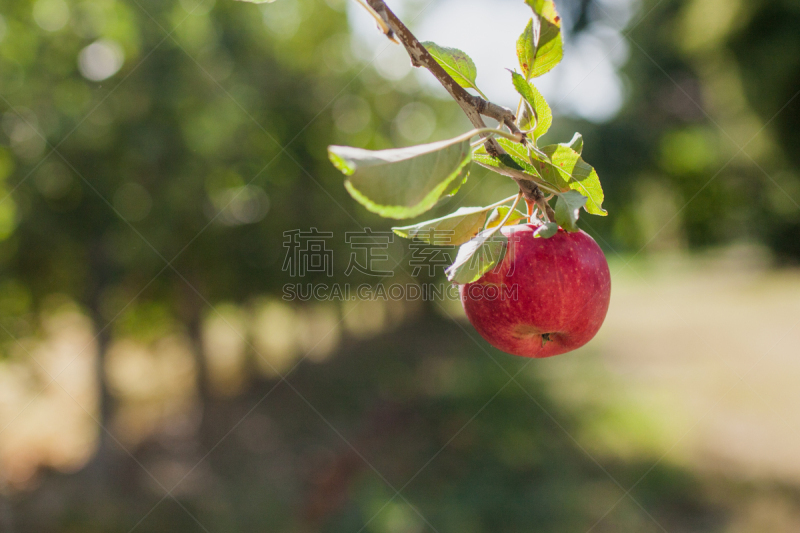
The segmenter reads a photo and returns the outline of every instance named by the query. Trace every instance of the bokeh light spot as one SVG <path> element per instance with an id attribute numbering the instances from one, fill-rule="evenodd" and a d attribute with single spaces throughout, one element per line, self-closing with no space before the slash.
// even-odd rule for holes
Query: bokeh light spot
<path id="1" fill-rule="evenodd" d="M 124 54 L 120 45 L 113 40 L 105 39 L 101 39 L 87 46 L 79 52 L 78 62 L 79 70 L 84 77 L 92 81 L 102 81 L 116 74 L 122 66 L 124 61 Z"/>
<path id="2" fill-rule="evenodd" d="M 265 192 L 260 187 L 249 185 L 238 187 L 227 188 L 214 195 L 213 201 L 219 212 L 219 218 L 224 225 L 232 226 L 256 223 L 265 217 L 269 209 L 269 200 Z"/>
<path id="3" fill-rule="evenodd" d="M 41 155 L 45 147 L 46 142 L 43 136 L 39 130 L 39 123 L 36 114 L 32 111 L 26 108 L 16 108 L 13 110 L 4 114 L 2 121 L 3 130 L 9 138 L 11 146 L 17 155 L 25 159 L 30 160 L 34 159 Z"/>
<path id="4" fill-rule="evenodd" d="M 264 23 L 268 29 L 276 38 L 288 40 L 293 37 L 299 28 L 302 19 L 298 4 L 296 1 L 272 2 L 264 5 L 262 11 Z"/>
<path id="5" fill-rule="evenodd" d="M 38 26 L 47 31 L 54 32 L 63 28 L 67 23 L 69 19 L 69 9 L 64 0 L 38 0 L 33 7 L 33 16 Z"/>
<path id="6" fill-rule="evenodd" d="M 15 202 L 10 198 L 8 198 L 0 204 L 0 241 L 7 239 L 13 232 L 16 227 L 17 217 L 17 210 Z M 7 197 L 8 192 L 0 189 L 0 197 Z"/>
<path id="7" fill-rule="evenodd" d="M 413 142 L 419 142 L 427 140 L 434 132 L 437 123 L 435 114 L 429 106 L 423 103 L 415 102 L 406 105 L 399 111 L 395 120 L 395 126 L 397 131 L 405 140 Z"/>
<path id="8" fill-rule="evenodd" d="M 113 205 L 120 215 L 126 220 L 132 222 L 140 221 L 147 217 L 152 207 L 152 200 L 150 195 L 146 189 L 140 185 L 136 183 L 129 182 L 122 185 L 113 196 Z"/>
<path id="9" fill-rule="evenodd" d="M 676 174 L 699 173 L 710 167 L 717 159 L 717 151 L 711 134 L 701 128 L 689 128 L 668 132 L 661 140 L 661 165 L 666 171 Z"/>
<path id="10" fill-rule="evenodd" d="M 320 47 L 320 52 L 326 65 L 332 70 L 341 73 L 346 72 L 355 64 L 355 59 L 350 48 L 350 38 L 348 34 L 341 33 L 333 36 L 324 41 Z"/>
<path id="11" fill-rule="evenodd" d="M 334 105 L 332 110 L 335 123 L 337 128 L 344 133 L 352 134 L 360 132 L 369 125 L 372 113 L 369 105 L 367 101 L 359 96 L 352 95 L 348 95 L 339 99 Z"/>
<path id="12" fill-rule="evenodd" d="M 57 161 L 51 161 L 44 164 L 34 176 L 34 184 L 41 194 L 47 198 L 52 199 L 57 199 L 61 198 L 68 193 L 72 184 L 72 175 L 65 165 Z"/>
<path id="13" fill-rule="evenodd" d="M 412 68 L 408 55 L 402 47 L 393 46 L 384 49 L 379 55 L 378 60 L 373 63 L 378 73 L 384 78 L 391 81 L 398 81 L 404 78 L 408 75 Z"/>

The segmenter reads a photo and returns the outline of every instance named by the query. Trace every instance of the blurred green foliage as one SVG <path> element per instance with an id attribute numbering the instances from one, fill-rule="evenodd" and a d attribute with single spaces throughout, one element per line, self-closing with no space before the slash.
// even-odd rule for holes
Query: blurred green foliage
<path id="1" fill-rule="evenodd" d="M 657 247 L 661 238 L 676 233 L 692 248 L 735 241 L 751 241 L 766 244 L 782 259 L 796 261 L 800 255 L 800 176 L 796 152 L 800 105 L 800 56 L 797 52 L 800 32 L 800 7 L 795 1 L 765 0 L 756 2 L 687 0 L 644 1 L 626 32 L 632 57 L 623 70 L 628 79 L 628 102 L 616 119 L 585 131 L 587 157 L 591 157 L 604 179 L 612 218 L 592 223 L 614 248 L 633 251 Z M 651 209 L 653 202 L 668 206 L 666 210 Z"/>
<path id="2" fill-rule="evenodd" d="M 0 16 L 0 322 L 14 339 L 37 334 L 37 315 L 58 294 L 79 302 L 100 331 L 152 340 L 175 328 L 191 328 L 211 303 L 246 302 L 263 295 L 278 295 L 288 276 L 282 271 L 284 231 L 314 227 L 335 233 L 335 276 L 342 276 L 347 264 L 343 232 L 391 224 L 355 205 L 326 156 L 327 144 L 346 144 L 378 149 L 454 136 L 469 127 L 456 104 L 434 98 L 410 76 L 391 80 L 352 52 L 343 0 L 279 0 L 259 6 L 216 0 L 2 0 Z M 609 216 L 580 222 L 606 248 L 631 253 L 666 246 L 702 246 L 746 239 L 767 243 L 782 258 L 800 258 L 800 5 L 794 0 L 643 0 L 629 36 L 632 57 L 624 69 L 630 94 L 620 115 L 606 124 L 555 119 L 554 138 L 583 132 L 586 155 L 603 179 Z M 618 496 L 607 477 L 555 428 L 534 402 L 556 410 L 538 393 L 533 402 L 516 388 L 499 396 L 492 412 L 463 435 L 408 492 L 408 498 L 445 531 L 569 531 L 588 528 Z M 371 456 L 399 487 L 487 401 L 507 377 L 472 344 L 453 344 L 463 333 L 433 320 L 432 329 L 422 327 L 360 347 L 348 343 L 333 364 L 302 370 L 300 387 L 339 426 L 362 432 Z M 395 494 L 357 461 L 339 504 L 319 479 L 338 460 L 349 469 L 346 447 L 324 428 L 284 386 L 282 401 L 268 404 L 281 436 L 274 450 L 256 422 L 229 452 L 213 457 L 212 489 L 190 505 L 225 531 L 300 530 L 302 519 L 324 531 L 356 531 Z M 722 530 L 717 508 L 690 476 L 663 466 L 635 494 L 646 507 L 679 531 Z M 158 500 L 126 487 L 98 519 L 91 498 L 59 515 L 65 528 L 36 522 L 40 507 L 21 505 L 32 531 L 129 530 Z M 468 184 L 439 215 L 468 199 L 514 194 L 514 184 L 476 168 Z M 208 412 L 211 443 L 267 391 L 266 387 Z M 376 516 L 374 531 L 418 531 L 418 516 L 397 497 Z M 368 414 L 385 406 L 404 420 L 390 438 L 370 440 Z M 647 531 L 655 526 L 628 501 L 604 531 Z M 602 6 L 591 0 L 560 3 L 578 32 L 592 26 Z M 169 500 L 152 518 L 165 531 L 193 530 L 195 525 Z M 605 464 L 630 487 L 650 464 Z M 453 365 L 446 355 L 465 357 L 467 364 Z M 445 380 L 427 390 L 421 378 Z M 321 492 L 320 503 L 301 503 Z M 309 282 L 328 279 L 311 273 Z"/>
<path id="3" fill-rule="evenodd" d="M 143 297 L 180 302 L 184 277 L 212 302 L 278 290 L 283 230 L 314 226 L 340 233 L 366 224 L 383 228 L 386 223 L 354 206 L 324 156 L 327 143 L 346 143 L 375 149 L 442 137 L 461 130 L 465 122 L 454 104 L 432 99 L 409 77 L 394 83 L 353 57 L 342 3 L 301 0 L 254 6 L 209 1 L 154 2 L 15 0 L 3 4 L 0 49 L 0 91 L 3 114 L 0 169 L 3 184 L 0 223 L 2 274 L 38 300 L 54 292 L 69 294 L 109 320 L 122 310 L 117 302 L 128 301 L 154 278 Z M 791 1 L 717 2 L 675 1 L 643 2 L 631 26 L 631 58 L 625 70 L 631 94 L 620 116 L 607 124 L 565 124 L 586 133 L 588 152 L 607 184 L 611 218 L 587 221 L 583 226 L 613 250 L 634 251 L 658 245 L 663 235 L 676 233 L 692 246 L 746 239 L 763 241 L 785 257 L 797 257 L 800 222 L 797 142 L 799 62 L 797 50 L 798 7 Z M 590 26 L 605 4 L 578 2 L 563 5 L 580 29 Z M 402 134 L 422 130 L 427 137 L 410 139 Z M 406 114 L 412 122 L 405 127 L 394 118 Z M 644 207 L 653 203 L 668 207 L 660 210 Z M 487 174 L 476 169 L 473 181 Z"/>
<path id="4" fill-rule="evenodd" d="M 285 229 L 316 226 L 335 231 L 360 228 L 360 212 L 329 207 L 349 203 L 340 179 L 326 161 L 325 146 L 336 138 L 329 107 L 340 92 L 365 104 L 363 83 L 342 67 L 343 58 L 321 61 L 332 45 L 346 39 L 346 16 L 324 3 L 305 1 L 258 7 L 240 4 L 184 3 L 94 1 L 67 5 L 60 0 L 14 1 L 3 6 L 4 34 L 0 43 L 4 137 L 0 162 L 5 185 L 1 216 L 3 277 L 15 280 L 38 300 L 54 292 L 66 294 L 92 308 L 97 317 L 110 322 L 141 289 L 141 300 L 154 299 L 168 302 L 174 313 L 191 304 L 181 303 L 187 280 L 209 300 L 238 299 L 278 290 Z M 366 110 L 378 143 L 386 128 Z M 387 113 L 411 98 L 392 94 Z M 111 73 L 121 65 L 121 70 L 108 80 L 90 80 Z"/>

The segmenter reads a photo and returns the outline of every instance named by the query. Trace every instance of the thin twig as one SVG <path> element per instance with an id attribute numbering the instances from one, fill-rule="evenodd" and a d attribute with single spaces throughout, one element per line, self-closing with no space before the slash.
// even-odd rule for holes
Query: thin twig
<path id="1" fill-rule="evenodd" d="M 506 125 L 512 133 L 519 134 L 522 136 L 522 144 L 527 142 L 525 134 L 521 132 L 516 123 L 516 118 L 513 112 L 509 109 L 490 102 L 479 96 L 474 96 L 470 95 L 473 100 L 475 109 L 482 115 L 487 116 L 496 120 L 500 123 Z"/>
<path id="2" fill-rule="evenodd" d="M 381 30 L 390 40 L 396 44 L 400 44 L 395 37 L 393 32 L 384 19 L 381 14 L 377 13 L 372 7 L 363 0 L 355 0 L 366 9 L 369 14 L 373 17 Z"/>

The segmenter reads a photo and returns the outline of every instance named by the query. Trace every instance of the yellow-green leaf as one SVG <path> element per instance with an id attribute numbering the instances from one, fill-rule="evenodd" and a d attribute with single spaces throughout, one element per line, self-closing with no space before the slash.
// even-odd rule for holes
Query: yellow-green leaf
<path id="1" fill-rule="evenodd" d="M 550 186 L 557 191 L 564 191 L 571 190 L 566 177 L 553 169 L 548 156 L 542 152 L 530 151 L 535 160 L 532 161 L 525 146 L 507 139 L 496 139 L 500 145 L 507 153 L 499 158 L 493 157 L 480 148 L 473 155 L 474 160 L 481 165 L 502 174 L 503 168 L 511 168 L 522 172 L 531 177 L 533 181 Z"/>
<path id="2" fill-rule="evenodd" d="M 500 225 L 500 224 L 509 212 L 510 208 L 509 206 L 501 206 L 493 210 L 486 221 L 486 229 L 494 228 Z M 516 209 L 509 217 L 504 226 L 508 226 L 513 225 L 524 219 L 528 219 L 526 215 Z"/>
<path id="3" fill-rule="evenodd" d="M 476 84 L 477 69 L 472 59 L 464 52 L 455 48 L 442 47 L 432 42 L 422 42 L 423 46 L 430 52 L 433 57 L 456 82 L 462 87 L 474 89 L 483 96 L 483 94 L 478 88 Z"/>
<path id="4" fill-rule="evenodd" d="M 454 263 L 445 271 L 449 281 L 460 284 L 470 283 L 476 281 L 502 260 L 506 247 L 507 239 L 501 232 L 493 229 L 483 231 L 460 247 Z"/>
<path id="5" fill-rule="evenodd" d="M 588 199 L 585 209 L 591 214 L 603 216 L 608 214 L 602 207 L 604 195 L 599 178 L 594 168 L 587 164 L 576 151 L 566 145 L 559 144 L 545 146 L 540 149 L 548 158 L 537 159 L 537 166 L 540 174 L 544 180 L 550 183 L 555 183 L 559 181 L 565 181 L 568 189 L 577 191 Z"/>
<path id="6" fill-rule="evenodd" d="M 527 4 L 532 8 L 534 15 L 517 41 L 517 54 L 521 68 L 526 80 L 543 75 L 557 65 L 563 57 L 563 46 L 561 32 L 561 20 L 552 0 L 526 0 Z"/>
<path id="7" fill-rule="evenodd" d="M 552 123 L 552 112 L 547 102 L 532 82 L 526 81 L 524 77 L 516 72 L 512 72 L 512 81 L 514 86 L 517 91 L 523 98 L 533 112 L 533 118 L 528 114 L 528 120 L 523 120 L 520 126 L 523 130 L 529 130 L 533 128 L 534 139 L 538 140 L 542 136 L 548 131 Z"/>
<path id="8" fill-rule="evenodd" d="M 443 195 L 451 193 L 459 182 L 463 182 L 472 158 L 469 140 L 456 139 L 399 149 L 375 151 L 343 146 L 329 146 L 329 157 L 335 167 L 348 176 L 344 186 L 352 196 L 369 210 L 385 217 L 399 219 L 410 218 L 420 215 L 434 206 Z"/>
<path id="9" fill-rule="evenodd" d="M 580 155 L 582 153 L 583 143 L 583 139 L 581 134 L 576 132 L 570 142 L 566 143 L 560 143 L 570 148 Z"/>
<path id="10" fill-rule="evenodd" d="M 429 244 L 446 245 L 461 245 L 476 236 L 482 229 L 491 208 L 481 207 L 463 207 L 451 214 L 437 219 L 425 221 L 414 225 L 402 227 L 393 227 L 392 230 L 398 235 L 405 238 L 416 238 Z"/>

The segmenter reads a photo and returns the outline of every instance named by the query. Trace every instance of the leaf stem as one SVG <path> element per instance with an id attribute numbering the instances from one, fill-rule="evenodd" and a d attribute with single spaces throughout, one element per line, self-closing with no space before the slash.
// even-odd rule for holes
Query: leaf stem
<path id="1" fill-rule="evenodd" d="M 553 195 L 559 194 L 560 192 L 556 189 L 551 188 L 550 186 L 544 183 L 541 183 L 545 180 L 536 180 L 537 185 L 541 189 L 547 192 L 551 193 L 551 194 L 547 199 L 547 200 L 552 199 Z"/>
<path id="2" fill-rule="evenodd" d="M 519 196 L 519 193 L 516 194 L 511 196 L 503 200 L 489 206 L 487 206 L 483 209 L 488 210 L 493 209 L 503 205 L 504 204 L 515 198 Z"/>
<path id="3" fill-rule="evenodd" d="M 508 212 L 499 225 L 495 227 L 489 235 L 490 236 L 497 232 L 501 228 L 504 226 L 514 211 L 515 211 L 516 207 L 523 195 L 522 190 L 515 195 L 515 200 Z M 507 198 L 503 203 L 508 200 Z"/>
<path id="4" fill-rule="evenodd" d="M 478 128 L 465 133 L 453 139 L 453 142 L 461 142 L 477 135 L 492 134 L 500 136 L 516 142 L 521 142 L 524 137 L 520 134 L 511 133 L 501 129 L 487 127 L 485 128 Z M 484 141 L 480 141 L 481 144 Z"/>

